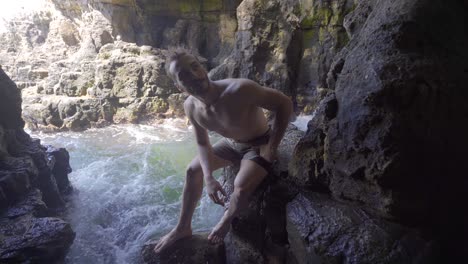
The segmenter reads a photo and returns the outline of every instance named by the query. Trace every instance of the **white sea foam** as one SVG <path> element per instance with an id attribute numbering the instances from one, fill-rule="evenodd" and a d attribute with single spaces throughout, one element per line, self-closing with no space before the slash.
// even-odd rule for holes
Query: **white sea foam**
<path id="1" fill-rule="evenodd" d="M 307 126 L 309 122 L 309 121 L 313 119 L 315 115 L 315 110 L 312 115 L 303 115 L 297 116 L 295 121 L 291 123 L 294 125 L 300 130 L 303 131 L 307 131 L 308 127 Z"/>
<path id="2" fill-rule="evenodd" d="M 77 235 L 74 243 L 66 259 L 66 263 L 138 263 L 141 247 L 149 238 L 162 236 L 176 224 L 180 208 L 180 196 L 183 188 L 185 168 L 196 153 L 196 147 L 191 133 L 185 124 L 173 119 L 166 124 L 159 126 L 117 125 L 99 129 L 92 129 L 82 132 L 63 132 L 55 134 L 33 133 L 34 137 L 40 137 L 43 143 L 67 148 L 70 153 L 73 172 L 69 176 L 72 184 L 77 191 L 72 195 L 67 217 Z M 210 230 L 222 215 L 222 208 L 212 203 L 204 196 L 195 213 L 193 225 L 194 230 Z"/>

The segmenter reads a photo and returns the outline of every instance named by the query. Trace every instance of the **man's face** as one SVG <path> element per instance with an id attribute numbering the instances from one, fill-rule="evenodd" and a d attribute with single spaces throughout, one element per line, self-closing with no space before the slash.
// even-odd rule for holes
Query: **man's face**
<path id="1" fill-rule="evenodd" d="M 206 71 L 196 58 L 190 55 L 185 55 L 175 61 L 172 61 L 169 70 L 173 77 L 176 85 L 181 91 L 186 92 L 192 95 L 204 95 L 208 90 L 208 79 Z"/>

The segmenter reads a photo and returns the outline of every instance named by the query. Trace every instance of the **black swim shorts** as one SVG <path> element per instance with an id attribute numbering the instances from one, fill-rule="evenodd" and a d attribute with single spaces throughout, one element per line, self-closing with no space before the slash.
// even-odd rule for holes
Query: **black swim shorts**
<path id="1" fill-rule="evenodd" d="M 243 159 L 252 160 L 263 168 L 270 174 L 272 168 L 272 164 L 261 156 L 260 155 L 260 146 L 267 144 L 269 140 L 271 131 L 269 128 L 266 133 L 254 139 L 247 142 L 238 142 L 232 139 L 227 138 L 223 138 L 213 145 L 213 151 L 215 155 L 223 159 L 228 160 L 234 163 L 238 163 Z"/>

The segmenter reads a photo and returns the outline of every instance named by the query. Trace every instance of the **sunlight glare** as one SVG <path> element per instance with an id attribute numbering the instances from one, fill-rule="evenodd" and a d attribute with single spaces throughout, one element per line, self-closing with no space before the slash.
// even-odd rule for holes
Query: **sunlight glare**
<path id="1" fill-rule="evenodd" d="M 2 5 L 0 9 L 0 33 L 7 31 L 5 26 L 7 22 L 19 14 L 24 13 L 28 13 L 31 11 L 38 10 L 46 4 L 47 0 L 18 0 L 12 1 L 6 0 L 2 0 Z"/>

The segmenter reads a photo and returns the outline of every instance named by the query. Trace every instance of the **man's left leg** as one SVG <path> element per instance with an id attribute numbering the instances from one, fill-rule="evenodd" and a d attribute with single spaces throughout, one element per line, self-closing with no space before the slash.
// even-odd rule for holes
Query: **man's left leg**
<path id="1" fill-rule="evenodd" d="M 247 207 L 248 203 L 248 199 L 262 181 L 267 175 L 267 171 L 255 162 L 251 160 L 242 159 L 240 169 L 234 181 L 234 190 L 231 196 L 229 207 L 219 222 L 213 229 L 208 238 L 211 242 L 216 243 L 222 242 L 229 230 L 232 219 L 241 211 Z"/>

